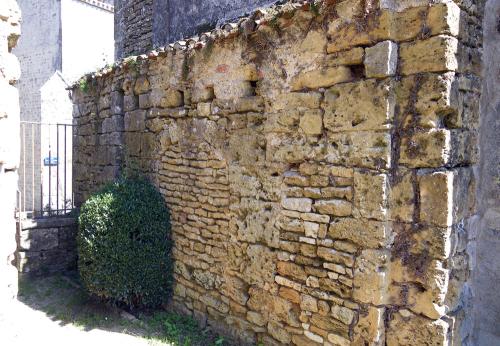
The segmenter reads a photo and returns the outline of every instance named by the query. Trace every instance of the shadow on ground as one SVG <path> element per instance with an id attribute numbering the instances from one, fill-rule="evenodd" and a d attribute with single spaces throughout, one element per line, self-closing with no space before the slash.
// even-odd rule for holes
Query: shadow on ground
<path id="1" fill-rule="evenodd" d="M 155 311 L 136 313 L 132 315 L 122 310 L 96 300 L 87 294 L 80 283 L 77 272 L 68 274 L 43 277 L 25 277 L 20 280 L 18 300 L 32 309 L 44 312 L 49 318 L 62 326 L 72 325 L 84 331 L 90 331 L 96 329 L 117 333 L 127 334 L 135 337 L 143 344 L 146 340 L 148 345 L 211 346 L 229 345 L 223 339 L 206 329 L 201 330 L 192 318 L 164 311 Z"/>

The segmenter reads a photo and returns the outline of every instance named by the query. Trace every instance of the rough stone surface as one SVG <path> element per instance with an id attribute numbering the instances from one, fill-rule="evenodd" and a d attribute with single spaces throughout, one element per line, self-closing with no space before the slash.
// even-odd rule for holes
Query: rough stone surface
<path id="1" fill-rule="evenodd" d="M 77 256 L 76 236 L 77 230 L 77 221 L 75 218 L 61 217 L 53 217 L 49 219 L 29 220 L 21 221 L 20 226 L 18 223 L 17 242 L 16 263 L 18 271 L 23 274 L 32 274 L 36 275 L 60 272 L 67 270 L 72 270 L 76 268 Z"/>
<path id="2" fill-rule="evenodd" d="M 397 63 L 397 44 L 391 41 L 383 41 L 372 47 L 367 48 L 365 51 L 365 61 L 364 59 L 366 77 L 370 78 L 381 78 L 394 75 L 396 73 Z"/>
<path id="3" fill-rule="evenodd" d="M 461 339 L 460 328 L 464 321 L 464 284 L 470 276 L 468 246 L 469 223 L 476 212 L 474 166 L 477 162 L 480 82 L 476 59 L 480 56 L 481 12 L 461 3 L 431 1 L 375 2 L 348 0 L 301 4 L 294 2 L 258 12 L 234 25 L 227 25 L 199 39 L 186 40 L 133 59 L 95 75 L 87 93 L 74 87 L 76 134 L 75 181 L 77 205 L 122 168 L 140 170 L 158 187 L 171 211 L 176 265 L 174 301 L 179 311 L 207 317 L 207 323 L 243 344 L 348 345 L 446 345 Z M 124 128 L 107 121 L 105 134 L 101 129 L 102 120 L 117 115 L 125 118 Z M 96 163 L 97 153 L 105 150 L 118 153 Z M 116 108 L 103 101 L 113 95 Z M 102 106 L 97 113 L 91 112 L 98 103 Z"/>

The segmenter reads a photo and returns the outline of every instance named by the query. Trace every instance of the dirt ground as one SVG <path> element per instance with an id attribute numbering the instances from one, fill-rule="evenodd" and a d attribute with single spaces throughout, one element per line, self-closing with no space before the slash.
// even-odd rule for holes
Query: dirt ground
<path id="1" fill-rule="evenodd" d="M 206 330 L 200 330 L 193 320 L 162 311 L 133 316 L 121 310 L 104 304 L 89 297 L 81 287 L 76 276 L 53 276 L 42 278 L 23 279 L 20 283 L 19 295 L 17 300 L 0 309 L 0 345 L 49 345 L 53 346 L 64 345 L 105 345 L 134 346 L 151 345 L 155 346 L 166 345 L 213 345 L 220 346 L 225 344 L 224 340 Z"/>

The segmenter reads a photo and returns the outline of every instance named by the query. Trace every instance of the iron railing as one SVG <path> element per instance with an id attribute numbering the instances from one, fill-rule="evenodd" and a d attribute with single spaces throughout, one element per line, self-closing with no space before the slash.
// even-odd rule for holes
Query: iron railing
<path id="1" fill-rule="evenodd" d="M 19 187 L 20 192 L 19 197 L 19 211 L 21 216 L 37 218 L 69 214 L 74 208 L 74 202 L 72 187 L 72 149 L 73 125 L 60 123 L 53 124 L 37 122 L 21 121 L 21 155 Z"/>

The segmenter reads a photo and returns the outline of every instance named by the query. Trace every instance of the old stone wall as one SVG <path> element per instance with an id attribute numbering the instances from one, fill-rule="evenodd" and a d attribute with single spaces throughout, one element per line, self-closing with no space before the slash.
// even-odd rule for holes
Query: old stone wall
<path id="1" fill-rule="evenodd" d="M 75 217 L 60 216 L 43 219 L 29 220 L 24 220 L 18 225 L 16 261 L 19 272 L 25 274 L 35 274 L 60 273 L 69 270 L 75 270 L 77 263 L 77 248 L 76 243 L 77 221 Z"/>
<path id="2" fill-rule="evenodd" d="M 219 23 L 235 18 L 241 17 L 260 6 L 269 5 L 277 0 L 207 0 L 203 1 L 195 0 L 116 0 L 115 5 L 115 58 L 120 59 L 131 55 L 142 54 L 154 47 L 158 47 L 189 36 L 206 32 L 212 29 Z"/>
<path id="3" fill-rule="evenodd" d="M 153 0 L 115 0 L 115 56 L 117 59 L 136 54 L 141 54 L 153 48 Z"/>
<path id="4" fill-rule="evenodd" d="M 177 42 L 173 48 L 159 49 L 87 78 L 88 91 L 74 87 L 73 96 L 76 123 L 74 185 L 78 204 L 124 169 L 140 170 L 151 178 L 163 195 L 172 213 L 176 283 L 172 306 L 247 344 L 344 345 L 460 345 L 465 302 L 462 287 L 470 275 L 467 247 L 470 217 L 476 212 L 474 169 L 478 156 L 482 2 L 379 1 L 322 1 L 316 5 L 291 3 L 266 11 L 259 11 L 237 25 L 228 25 L 196 40 Z"/>
<path id="5" fill-rule="evenodd" d="M 0 301 L 9 300 L 17 295 L 17 272 L 12 263 L 16 246 L 15 239 L 16 226 L 15 221 L 16 195 L 20 149 L 19 132 L 19 98 L 15 83 L 20 78 L 20 69 L 18 59 L 10 52 L 17 43 L 20 33 L 20 27 L 21 13 L 15 0 L 0 1 Z"/>

